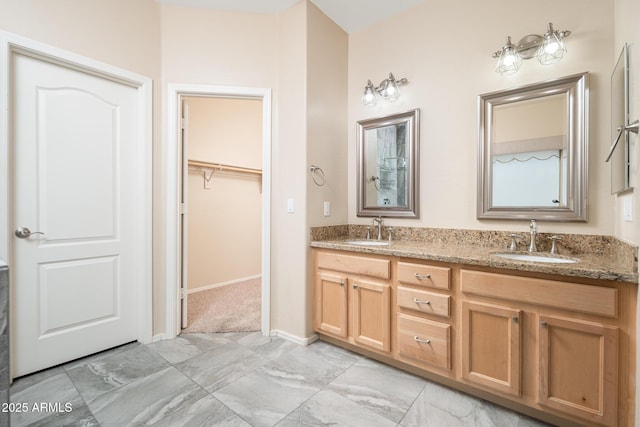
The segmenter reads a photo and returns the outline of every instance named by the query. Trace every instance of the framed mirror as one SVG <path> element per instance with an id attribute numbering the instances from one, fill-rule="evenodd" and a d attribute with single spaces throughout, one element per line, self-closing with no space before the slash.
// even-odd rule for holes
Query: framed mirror
<path id="1" fill-rule="evenodd" d="M 418 218 L 418 193 L 419 109 L 383 117 L 357 121 L 357 195 L 358 199 L 357 216 L 364 217 L 374 217 L 378 216 L 389 217 Z"/>
<path id="2" fill-rule="evenodd" d="M 628 49 L 625 43 L 611 75 L 611 140 L 614 141 L 606 160 L 611 162 L 611 193 L 615 194 L 623 192 L 632 188 L 630 184 L 630 176 L 631 170 L 630 166 L 629 143 L 628 133 L 622 129 L 629 123 L 629 68 Z"/>
<path id="3" fill-rule="evenodd" d="M 479 123 L 478 188 L 477 217 L 499 219 L 532 219 L 552 221 L 587 221 L 587 191 L 588 119 L 589 115 L 588 72 L 507 90 L 480 95 L 478 99 Z"/>

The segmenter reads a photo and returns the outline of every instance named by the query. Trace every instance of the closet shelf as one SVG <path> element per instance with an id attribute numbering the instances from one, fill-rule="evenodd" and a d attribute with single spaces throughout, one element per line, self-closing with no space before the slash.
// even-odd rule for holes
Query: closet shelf
<path id="1" fill-rule="evenodd" d="M 206 162 L 202 161 L 194 160 L 188 160 L 188 164 L 189 166 L 209 168 L 214 170 L 221 171 L 229 171 L 245 173 L 260 175 L 262 175 L 262 169 L 257 169 L 235 166 L 217 163 Z"/>

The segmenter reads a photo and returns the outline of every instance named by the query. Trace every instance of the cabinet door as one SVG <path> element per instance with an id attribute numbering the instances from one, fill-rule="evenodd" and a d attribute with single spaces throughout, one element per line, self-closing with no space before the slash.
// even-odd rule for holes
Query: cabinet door
<path id="1" fill-rule="evenodd" d="M 539 315 L 539 403 L 562 412 L 610 426 L 616 425 L 617 413 L 618 343 L 618 328 L 588 321 Z"/>
<path id="2" fill-rule="evenodd" d="M 316 278 L 316 285 L 314 288 L 314 308 L 315 316 L 314 321 L 316 330 L 328 333 L 339 337 L 346 338 L 348 333 L 347 300 L 348 287 L 346 286 L 347 278 L 343 276 L 319 272 Z"/>
<path id="3" fill-rule="evenodd" d="M 353 279 L 351 281 L 353 293 L 352 303 L 353 319 L 353 334 L 355 341 L 359 344 L 378 350 L 388 352 L 390 351 L 390 286 L 388 285 L 363 280 Z"/>
<path id="4" fill-rule="evenodd" d="M 493 304 L 485 304 L 463 301 L 462 306 L 462 376 L 466 381 L 516 396 L 520 396 L 521 360 L 521 311 L 506 307 Z"/>

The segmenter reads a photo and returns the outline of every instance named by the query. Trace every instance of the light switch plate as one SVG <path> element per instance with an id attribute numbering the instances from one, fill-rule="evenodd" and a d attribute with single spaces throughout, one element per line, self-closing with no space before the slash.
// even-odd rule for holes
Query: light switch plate
<path id="1" fill-rule="evenodd" d="M 287 212 L 290 213 L 294 213 L 294 199 L 292 198 L 288 198 L 287 201 Z"/>
<path id="2" fill-rule="evenodd" d="M 623 200 L 623 220 L 631 222 L 633 217 L 633 203 L 632 205 L 633 199 L 630 197 L 625 197 Z"/>
<path id="3" fill-rule="evenodd" d="M 325 217 L 329 217 L 331 214 L 331 208 L 330 203 L 329 201 L 325 201 L 323 204 L 323 214 Z"/>

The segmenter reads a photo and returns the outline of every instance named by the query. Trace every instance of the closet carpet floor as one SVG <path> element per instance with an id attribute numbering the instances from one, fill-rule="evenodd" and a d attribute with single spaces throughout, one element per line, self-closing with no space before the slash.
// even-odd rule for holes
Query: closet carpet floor
<path id="1" fill-rule="evenodd" d="M 47 402 L 69 410 L 13 412 L 10 426 L 170 426 L 275 426 L 286 427 L 335 425 L 340 426 L 434 426 L 441 427 L 474 426 L 545 426 L 541 422 L 458 392 L 326 343 L 318 341 L 306 347 L 275 337 L 264 337 L 259 333 L 183 334 L 176 338 L 145 345 L 133 343 L 18 379 L 11 386 L 11 400 L 15 403 L 26 403 L 29 408 L 35 403 Z"/>
<path id="2" fill-rule="evenodd" d="M 187 327 L 182 331 L 186 333 L 199 333 L 236 332 L 259 331 L 261 327 L 261 277 L 200 292 L 188 294 Z"/>

